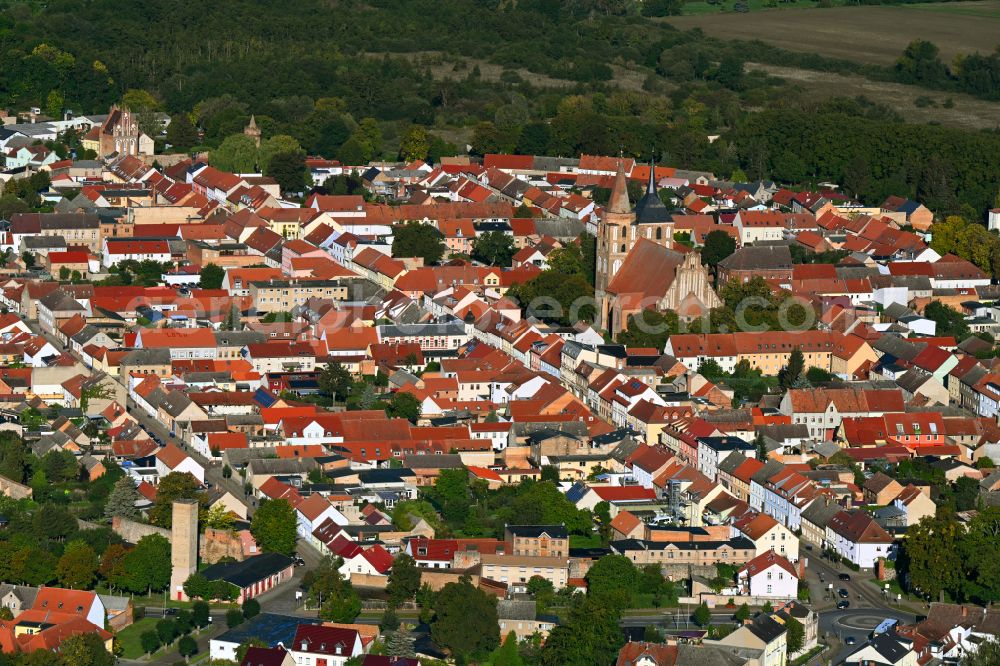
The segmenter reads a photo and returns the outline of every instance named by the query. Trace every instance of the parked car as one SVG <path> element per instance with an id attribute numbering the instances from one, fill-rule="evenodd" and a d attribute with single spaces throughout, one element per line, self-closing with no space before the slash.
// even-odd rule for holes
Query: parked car
<path id="1" fill-rule="evenodd" d="M 165 616 L 174 616 L 178 614 L 178 609 L 176 608 L 165 608 L 163 612 L 164 617 Z"/>
<path id="2" fill-rule="evenodd" d="M 850 604 L 851 603 L 847 600 L 842 600 L 837 603 L 836 607 L 841 610 L 849 608 Z"/>
<path id="3" fill-rule="evenodd" d="M 839 573 L 839 579 L 843 581 L 851 581 L 851 579 L 850 575 L 845 573 L 841 573 L 840 575 Z"/>
<path id="4" fill-rule="evenodd" d="M 856 638 L 853 636 L 847 636 L 845 639 L 845 644 L 848 646 L 854 646 L 856 643 Z"/>
<path id="5" fill-rule="evenodd" d="M 838 590 L 838 594 L 841 598 L 845 599 L 849 598 L 849 593 L 847 589 L 842 588 Z"/>

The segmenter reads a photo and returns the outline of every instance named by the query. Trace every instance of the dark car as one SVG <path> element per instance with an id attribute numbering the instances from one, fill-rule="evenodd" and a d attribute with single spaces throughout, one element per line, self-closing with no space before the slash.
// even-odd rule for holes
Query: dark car
<path id="1" fill-rule="evenodd" d="M 838 594 L 841 598 L 845 599 L 849 598 L 849 594 L 848 590 L 847 590 L 843 588 L 839 589 Z"/>
<path id="2" fill-rule="evenodd" d="M 294 557 L 293 560 L 296 567 L 304 566 L 305 564 L 304 560 L 300 557 Z"/>
<path id="3" fill-rule="evenodd" d="M 163 612 L 164 617 L 165 616 L 173 616 L 178 614 L 178 609 L 176 608 L 165 608 Z"/>
<path id="4" fill-rule="evenodd" d="M 848 609 L 851 603 L 847 600 L 842 600 L 837 603 L 836 606 L 837 609 Z"/>
<path id="5" fill-rule="evenodd" d="M 853 636 L 847 636 L 845 639 L 845 644 L 848 646 L 854 646 L 856 643 L 856 638 Z"/>
<path id="6" fill-rule="evenodd" d="M 839 573 L 839 579 L 843 581 L 851 581 L 851 579 L 850 575 L 845 573 L 841 573 L 840 575 Z"/>

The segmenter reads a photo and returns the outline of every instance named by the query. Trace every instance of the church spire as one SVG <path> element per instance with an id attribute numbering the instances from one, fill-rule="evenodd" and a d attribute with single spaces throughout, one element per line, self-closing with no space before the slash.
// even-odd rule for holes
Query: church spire
<path id="1" fill-rule="evenodd" d="M 651 159 L 650 164 L 650 171 L 648 184 L 647 189 L 647 194 L 657 194 L 657 182 L 655 176 L 655 160 Z"/>
<path id="2" fill-rule="evenodd" d="M 624 159 L 619 158 L 618 167 L 609 201 L 608 211 L 612 213 L 619 213 L 628 214 L 631 210 L 624 167 Z"/>

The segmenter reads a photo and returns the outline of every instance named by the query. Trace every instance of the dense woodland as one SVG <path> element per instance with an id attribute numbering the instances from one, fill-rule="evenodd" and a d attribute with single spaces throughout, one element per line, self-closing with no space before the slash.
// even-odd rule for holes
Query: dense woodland
<path id="1" fill-rule="evenodd" d="M 141 112 L 161 109 L 185 120 L 168 140 L 178 148 L 217 147 L 255 115 L 266 136 L 289 135 L 306 153 L 351 160 L 385 157 L 434 157 L 472 145 L 473 153 L 510 152 L 562 155 L 619 152 L 728 176 L 736 171 L 804 186 L 831 179 L 873 202 L 890 193 L 921 198 L 934 210 L 980 220 L 999 190 L 1000 134 L 906 124 L 891 110 L 865 99 L 815 103 L 792 91 L 783 81 L 746 69 L 745 60 L 784 62 L 817 69 L 863 69 L 866 76 L 991 97 L 1000 89 L 1000 54 L 972 56 L 945 66 L 932 44 L 914 43 L 893 68 L 878 68 L 790 53 L 758 43 L 718 42 L 695 31 L 683 32 L 641 15 L 637 4 L 621 0 L 524 0 L 515 4 L 467 0 L 415 0 L 403 3 L 306 0 L 290 5 L 244 0 L 209 6 L 189 0 L 125 3 L 97 0 L 83 5 L 57 0 L 44 5 L 11 3 L 0 14 L 0 105 L 16 109 L 36 104 L 54 116 L 64 111 L 97 112 L 124 98 Z M 677 9 L 668 2 L 649 4 L 646 13 L 665 15 Z M 723 137 L 709 144 L 709 133 Z"/>

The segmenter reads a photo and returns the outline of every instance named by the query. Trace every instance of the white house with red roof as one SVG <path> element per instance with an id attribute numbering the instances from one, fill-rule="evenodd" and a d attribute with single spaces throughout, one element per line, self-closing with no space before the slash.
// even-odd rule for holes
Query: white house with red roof
<path id="1" fill-rule="evenodd" d="M 205 468 L 174 444 L 168 444 L 156 453 L 156 470 L 161 478 L 169 473 L 176 472 L 182 473 L 186 472 L 192 474 L 200 483 L 204 483 Z"/>
<path id="2" fill-rule="evenodd" d="M 303 666 L 343 666 L 349 658 L 363 654 L 362 640 L 357 630 L 338 627 L 332 627 L 320 625 L 300 624 L 290 645 L 285 647 L 293 657 L 296 664 Z"/>
<path id="3" fill-rule="evenodd" d="M 745 537 L 754 543 L 757 555 L 763 555 L 772 551 L 794 562 L 799 559 L 799 542 L 794 533 L 771 516 L 765 513 L 758 513 L 748 512 L 732 523 L 731 532 L 732 537 Z"/>
<path id="4" fill-rule="evenodd" d="M 393 557 L 385 548 L 377 544 L 357 552 L 353 556 L 344 558 L 344 564 L 339 568 L 339 572 L 346 578 L 353 576 L 386 576 L 393 565 Z"/>
<path id="5" fill-rule="evenodd" d="M 650 504 L 656 502 L 656 493 L 654 489 L 636 485 L 628 486 L 590 486 L 575 503 L 578 509 L 588 509 L 593 511 L 596 505 L 603 501 L 610 504 L 610 515 L 614 518 L 619 511 L 638 504 Z"/>
<path id="6" fill-rule="evenodd" d="M 763 597 L 787 599 L 797 599 L 798 585 L 798 578 L 794 566 L 785 558 L 771 551 L 756 557 L 745 564 L 737 571 L 737 582 L 742 594 L 748 594 L 755 597 Z"/>
<path id="7" fill-rule="evenodd" d="M 103 628 L 106 624 L 107 611 L 99 595 L 94 592 L 42 586 L 38 591 L 31 609 L 45 612 L 60 613 L 76 615 L 85 619 L 98 627 Z"/>
<path id="8" fill-rule="evenodd" d="M 348 519 L 331 504 L 327 498 L 315 492 L 296 506 L 297 520 L 297 533 L 304 538 L 310 538 L 316 528 L 327 520 L 332 520 L 338 525 L 347 525 Z"/>
<path id="9" fill-rule="evenodd" d="M 102 253 L 102 264 L 106 267 L 111 267 L 122 261 L 129 260 L 141 261 L 150 260 L 166 263 L 172 259 L 169 245 L 166 240 L 138 240 L 130 238 L 116 239 L 111 238 L 105 239 Z"/>

